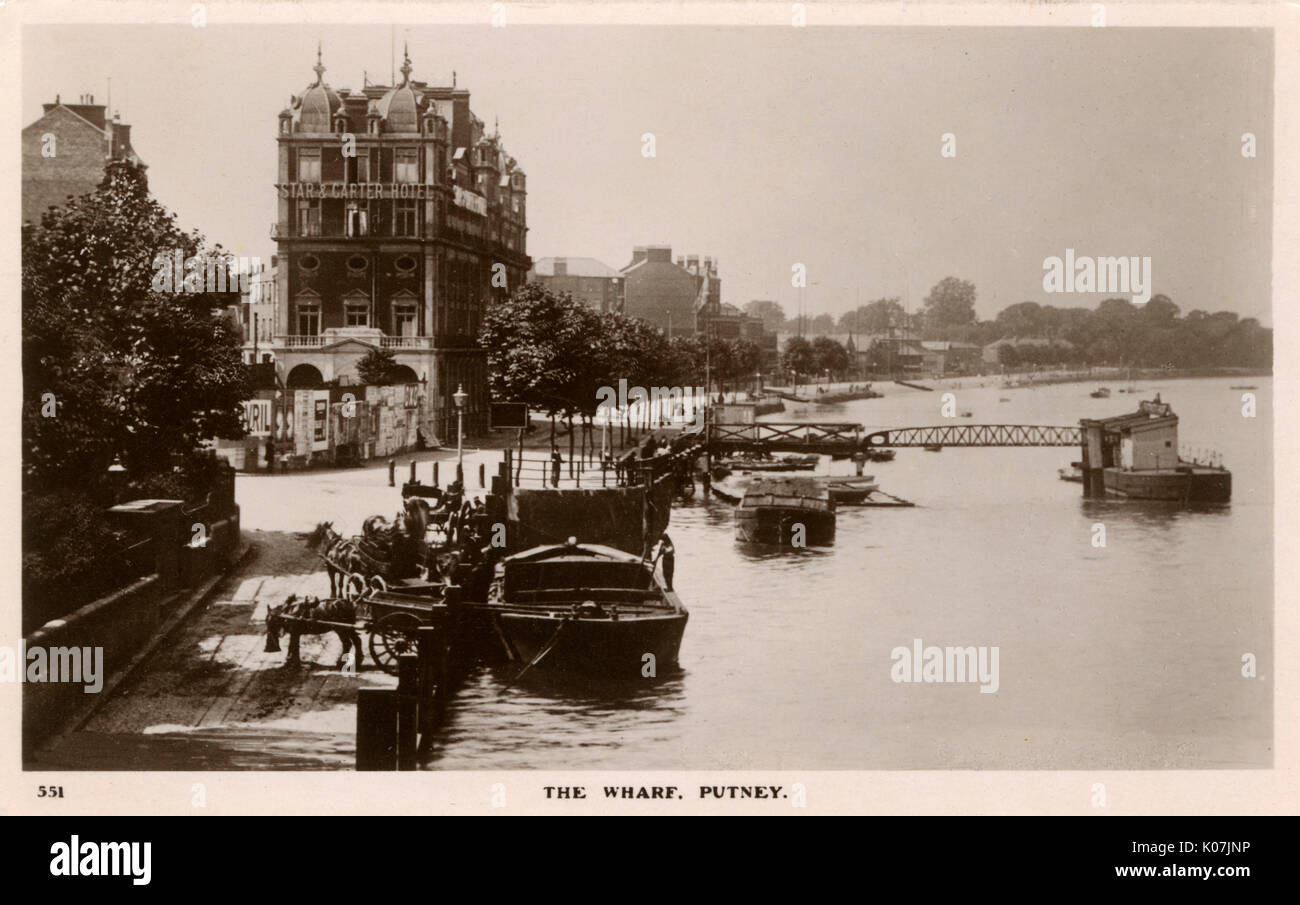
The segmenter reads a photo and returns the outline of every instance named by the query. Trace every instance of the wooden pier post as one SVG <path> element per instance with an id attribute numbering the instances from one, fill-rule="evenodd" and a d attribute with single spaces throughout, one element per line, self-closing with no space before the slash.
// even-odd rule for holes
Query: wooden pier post
<path id="1" fill-rule="evenodd" d="M 1102 426 L 1088 418 L 1080 422 L 1082 443 L 1081 458 L 1081 465 L 1083 473 L 1083 489 L 1085 497 L 1096 498 L 1105 496 L 1104 469 L 1105 464 L 1102 443 Z"/>
<path id="2" fill-rule="evenodd" d="M 436 460 L 433 464 L 433 484 L 435 487 L 439 486 L 439 464 Z"/>
<path id="3" fill-rule="evenodd" d="M 422 625 L 417 631 L 417 654 L 419 662 L 419 710 L 418 714 L 419 730 L 418 752 L 422 757 L 432 748 L 433 734 L 441 725 L 441 716 L 434 703 L 441 666 L 441 645 L 438 628 L 431 625 Z"/>
<path id="4" fill-rule="evenodd" d="M 395 487 L 395 459 L 390 459 L 388 463 L 388 483 L 390 487 Z"/>
<path id="5" fill-rule="evenodd" d="M 418 725 L 420 697 L 419 657 L 415 654 L 403 654 L 398 657 L 398 679 L 396 716 L 397 720 L 397 770 L 415 770 L 417 763 Z"/>
<path id="6" fill-rule="evenodd" d="M 397 769 L 397 694 L 393 689 L 377 688 L 361 688 L 357 694 L 356 767 L 357 771 L 380 771 Z"/>
<path id="7" fill-rule="evenodd" d="M 445 605 L 444 620 L 437 644 L 437 673 L 435 694 L 433 702 L 434 718 L 439 725 L 443 721 L 447 700 L 454 688 L 453 662 L 457 654 L 456 646 L 459 640 L 461 617 L 461 588 L 457 585 L 448 585 L 444 591 L 443 601 Z"/>
<path id="8" fill-rule="evenodd" d="M 485 463 L 479 463 L 479 478 L 480 488 L 486 488 L 486 480 Z"/>
<path id="9" fill-rule="evenodd" d="M 413 484 L 417 482 L 417 475 L 416 470 L 417 464 L 414 459 L 409 462 L 410 474 L 410 482 Z"/>

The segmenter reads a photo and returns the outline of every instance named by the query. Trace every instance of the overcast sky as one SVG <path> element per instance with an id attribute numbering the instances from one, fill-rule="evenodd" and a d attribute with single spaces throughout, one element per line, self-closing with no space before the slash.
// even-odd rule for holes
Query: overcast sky
<path id="1" fill-rule="evenodd" d="M 409 40 L 415 79 L 450 84 L 452 69 L 488 128 L 498 116 L 505 146 L 529 174 L 529 254 L 595 257 L 616 268 L 628 262 L 633 244 L 668 243 L 676 253 L 719 257 L 724 301 L 776 298 L 793 315 L 792 264 L 808 267 L 808 314 L 839 313 L 882 295 L 908 295 L 913 310 L 935 282 L 951 274 L 976 284 L 981 318 L 1019 301 L 1095 307 L 1107 294 L 1047 295 L 1042 287 L 1044 257 L 1075 254 L 1151 256 L 1155 290 L 1183 308 L 1228 309 L 1271 323 L 1272 35 L 1262 31 L 1202 29 L 895 29 L 590 27 L 398 27 L 398 65 L 402 40 Z M 318 38 L 331 86 L 361 88 L 363 70 L 375 81 L 389 81 L 390 28 L 185 26 L 28 27 L 23 37 L 23 125 L 40 116 L 40 103 L 93 91 L 102 102 L 111 76 L 114 106 L 133 127 L 133 145 L 149 166 L 150 188 L 180 219 L 239 254 L 269 257 L 275 208 L 276 116 L 312 79 Z M 1241 156 L 1243 132 L 1256 134 L 1258 157 Z M 941 157 L 942 134 L 956 136 L 956 158 Z M 643 158 L 641 135 L 655 134 L 657 157 Z"/>

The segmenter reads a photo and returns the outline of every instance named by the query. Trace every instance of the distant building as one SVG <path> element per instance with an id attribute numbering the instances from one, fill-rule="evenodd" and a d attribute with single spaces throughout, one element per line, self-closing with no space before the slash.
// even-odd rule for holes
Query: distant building
<path id="1" fill-rule="evenodd" d="M 869 348 L 869 358 L 873 373 L 885 375 L 889 374 L 919 376 L 925 373 L 924 362 L 926 351 L 919 340 L 910 335 L 904 330 L 894 330 L 889 334 L 871 337 Z"/>
<path id="2" fill-rule="evenodd" d="M 710 257 L 680 256 L 674 264 L 670 245 L 635 246 L 631 261 L 620 270 L 624 278 L 624 313 L 644 319 L 671 336 L 690 336 L 705 332 L 710 313 L 715 315 L 721 303 L 721 282 L 718 276 L 716 260 Z"/>
<path id="3" fill-rule="evenodd" d="M 971 343 L 943 341 L 922 341 L 920 345 L 922 349 L 922 372 L 938 376 L 970 374 L 978 371 L 982 363 L 982 347 Z"/>
<path id="4" fill-rule="evenodd" d="M 63 206 L 70 197 L 77 197 L 94 191 L 103 181 L 106 164 L 113 160 L 126 160 L 144 168 L 144 164 L 131 146 L 130 127 L 115 113 L 111 121 L 106 119 L 106 105 L 95 103 L 93 95 L 82 96 L 77 104 L 64 104 L 57 94 L 55 102 L 43 104 L 43 115 L 22 130 L 22 223 L 39 223 L 43 213 L 52 206 Z"/>
<path id="5" fill-rule="evenodd" d="M 527 281 L 540 283 L 553 292 L 566 292 L 596 310 L 603 312 L 622 312 L 624 308 L 624 279 L 620 272 L 593 258 L 587 257 L 547 257 L 536 260 L 527 277 Z"/>
<path id="6" fill-rule="evenodd" d="M 271 255 L 269 267 L 262 261 L 250 272 L 246 288 L 241 292 L 240 321 L 243 343 L 243 358 L 249 364 L 274 362 L 276 337 L 282 333 L 279 323 L 279 302 L 277 276 L 278 264 L 277 256 Z"/>
<path id="7" fill-rule="evenodd" d="M 486 353 L 476 342 L 486 308 L 521 284 L 532 263 L 526 254 L 526 179 L 523 169 L 471 108 L 468 89 L 413 80 L 411 59 L 405 54 L 396 86 L 366 83 L 359 89 L 331 88 L 318 52 L 315 77 L 278 116 L 276 188 L 278 195 L 274 358 L 286 387 L 294 389 L 357 381 L 357 363 L 378 348 L 391 351 L 397 360 L 400 383 L 414 385 L 422 438 L 427 444 L 455 439 L 458 420 L 453 395 L 461 385 L 469 396 L 464 412 L 466 430 L 485 429 L 489 399 Z M 355 154 L 347 154 L 347 137 L 355 141 Z"/>
<path id="8" fill-rule="evenodd" d="M 997 365 L 1001 363 L 1000 351 L 1002 347 L 1009 346 L 1021 349 L 1028 347 L 1042 348 L 1055 347 L 1071 351 L 1075 348 L 1074 344 L 1065 340 L 1051 340 L 1041 337 L 1017 337 L 1015 338 L 1003 338 L 982 347 L 981 357 L 985 364 Z"/>

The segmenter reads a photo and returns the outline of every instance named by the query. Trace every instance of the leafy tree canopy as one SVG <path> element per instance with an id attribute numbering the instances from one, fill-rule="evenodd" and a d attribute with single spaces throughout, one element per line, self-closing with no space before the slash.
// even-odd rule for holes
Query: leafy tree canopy
<path id="1" fill-rule="evenodd" d="M 104 473 L 117 456 L 133 474 L 168 471 L 175 456 L 192 453 L 205 438 L 242 435 L 240 402 L 249 395 L 236 332 L 219 310 L 238 301 L 237 293 L 159 291 L 153 287 L 160 260 L 224 254 L 220 246 L 205 250 L 202 235 L 180 231 L 173 216 L 150 196 L 142 170 L 126 162 L 113 162 L 96 191 L 45 213 L 39 226 L 25 227 L 22 240 L 23 430 L 25 476 L 30 486 L 54 487 L 81 484 Z"/>

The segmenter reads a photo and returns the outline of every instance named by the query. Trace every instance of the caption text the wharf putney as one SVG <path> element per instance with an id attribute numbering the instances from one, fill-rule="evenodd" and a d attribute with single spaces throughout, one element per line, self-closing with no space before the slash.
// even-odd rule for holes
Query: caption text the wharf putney
<path id="1" fill-rule="evenodd" d="M 546 798 L 552 800 L 584 800 L 590 798 L 660 800 L 684 800 L 687 796 L 678 785 L 607 785 L 600 787 L 597 794 L 589 794 L 586 786 L 543 786 Z M 773 800 L 791 798 L 791 792 L 781 785 L 699 785 L 697 799 L 734 800 Z"/>

